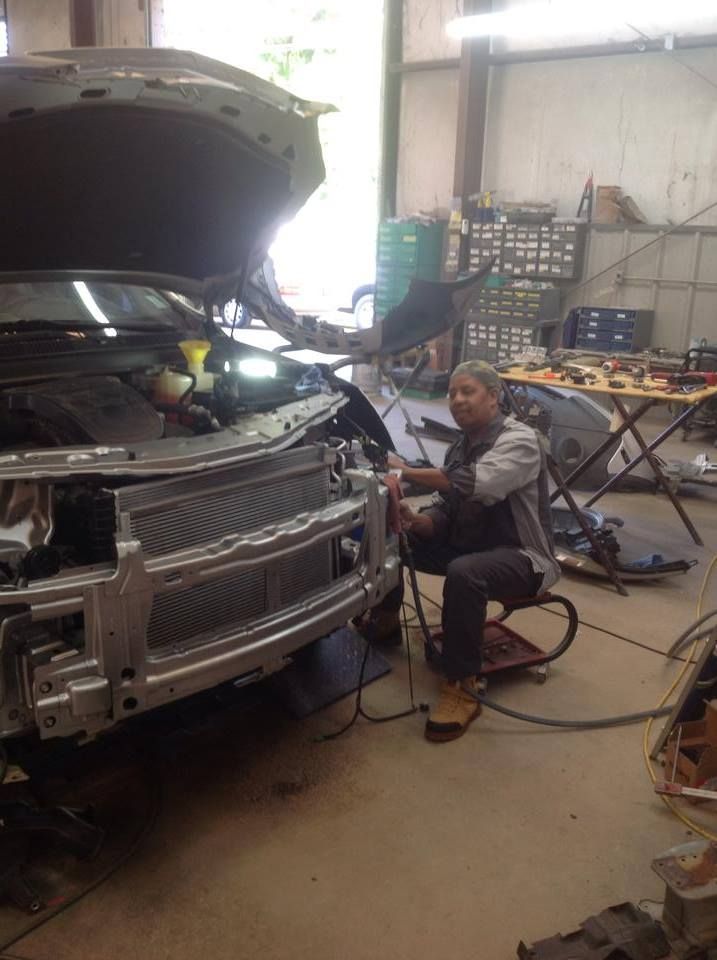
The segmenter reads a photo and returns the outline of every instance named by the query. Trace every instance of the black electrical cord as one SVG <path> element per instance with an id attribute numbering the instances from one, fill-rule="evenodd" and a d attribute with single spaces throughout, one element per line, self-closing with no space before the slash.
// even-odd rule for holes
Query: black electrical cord
<path id="1" fill-rule="evenodd" d="M 180 370 L 181 374 L 190 378 L 191 378 L 191 383 L 183 392 L 179 398 L 179 403 L 183 404 L 188 397 L 195 391 L 197 384 L 197 379 L 196 375 L 187 370 Z"/>
<path id="2" fill-rule="evenodd" d="M 411 645 L 408 638 L 408 629 L 406 629 L 406 648 L 408 656 L 408 687 L 411 704 L 408 710 L 402 710 L 398 713 L 392 713 L 385 717 L 376 717 L 364 710 L 362 702 L 364 684 L 369 653 L 371 649 L 371 641 L 367 640 L 361 665 L 353 713 L 350 720 L 333 733 L 322 733 L 313 739 L 315 743 L 323 743 L 327 740 L 335 740 L 351 729 L 358 719 L 362 717 L 370 723 L 389 723 L 393 720 L 400 720 L 404 717 L 409 717 L 418 710 L 414 700 L 413 687 L 413 670 L 411 656 Z"/>
<path id="3" fill-rule="evenodd" d="M 372 723 L 385 723 L 404 718 L 417 712 L 418 708 L 415 703 L 412 667 L 412 660 L 410 644 L 406 622 L 405 610 L 402 610 L 404 622 L 407 653 L 409 688 L 409 693 L 411 708 L 391 715 L 377 717 L 366 712 L 362 704 L 362 698 L 365 680 L 365 675 L 371 644 L 370 640 L 366 640 L 364 653 L 359 673 L 359 678 L 353 714 L 347 723 L 337 731 L 327 734 L 321 734 L 314 738 L 315 742 L 323 742 L 337 739 L 353 727 L 360 716 Z"/>
<path id="4" fill-rule="evenodd" d="M 371 646 L 370 640 L 366 640 L 366 644 L 359 675 L 354 711 L 349 721 L 339 730 L 333 733 L 320 735 L 314 739 L 318 742 L 322 742 L 336 739 L 348 731 L 357 721 L 360 716 L 372 723 L 385 723 L 404 718 L 416 713 L 419 708 L 415 703 L 411 647 L 405 605 L 402 601 L 401 608 L 404 628 L 403 632 L 406 644 L 410 708 L 391 715 L 377 717 L 366 712 L 362 704 L 362 698 L 365 679 L 365 673 Z M 410 556 L 409 569 L 414 569 L 411 550 L 405 533 L 400 533 L 401 552 L 406 557 Z M 416 611 L 420 619 L 422 615 L 420 608 L 416 606 Z"/>

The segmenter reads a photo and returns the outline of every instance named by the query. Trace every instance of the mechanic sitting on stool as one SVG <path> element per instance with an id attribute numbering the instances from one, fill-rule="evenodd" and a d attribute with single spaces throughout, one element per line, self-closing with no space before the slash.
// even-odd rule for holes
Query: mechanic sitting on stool
<path id="1" fill-rule="evenodd" d="M 461 736 L 480 712 L 478 700 L 482 639 L 488 601 L 530 598 L 554 585 L 560 573 L 554 556 L 545 457 L 534 429 L 499 411 L 501 380 L 493 367 L 479 361 L 468 361 L 455 368 L 449 384 L 449 408 L 463 435 L 448 449 L 443 468 L 411 468 L 391 453 L 388 466 L 401 471 L 402 479 L 435 491 L 433 505 L 417 514 L 401 502 L 401 522 L 409 534 L 418 571 L 445 576 L 442 613 L 444 682 L 440 698 L 426 722 L 425 735 L 431 741 L 447 741 Z M 384 615 L 399 615 L 401 588 L 385 600 Z"/>

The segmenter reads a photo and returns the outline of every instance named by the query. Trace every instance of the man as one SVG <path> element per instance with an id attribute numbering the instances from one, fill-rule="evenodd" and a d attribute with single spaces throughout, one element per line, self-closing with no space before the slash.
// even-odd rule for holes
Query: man
<path id="1" fill-rule="evenodd" d="M 462 434 L 447 452 L 443 468 L 412 468 L 390 454 L 389 467 L 400 470 L 403 479 L 435 491 L 433 506 L 416 514 L 404 503 L 400 504 L 402 525 L 410 534 L 417 570 L 445 576 L 443 595 L 443 663 L 446 677 L 439 700 L 426 722 L 425 735 L 431 741 L 447 741 L 461 736 L 481 710 L 477 698 L 487 601 L 529 597 L 549 588 L 559 577 L 559 568 L 554 558 L 548 493 L 543 452 L 533 428 L 503 415 L 498 406 L 502 382 L 494 369 L 478 360 L 461 363 L 454 371 L 449 384 L 449 409 Z"/>

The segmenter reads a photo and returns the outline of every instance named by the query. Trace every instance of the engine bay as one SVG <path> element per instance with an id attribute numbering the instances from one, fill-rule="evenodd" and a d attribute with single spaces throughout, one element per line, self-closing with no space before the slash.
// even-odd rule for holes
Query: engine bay
<path id="1" fill-rule="evenodd" d="M 296 404 L 320 393 L 339 395 L 343 410 L 308 427 L 288 448 L 317 442 L 331 446 L 359 435 L 383 446 L 387 442 L 373 422 L 366 428 L 365 398 L 356 389 L 344 383 L 345 397 L 329 371 L 262 354 L 243 359 L 222 360 L 222 373 L 210 373 L 203 366 L 210 344 L 206 340 L 180 343 L 188 365 L 156 366 L 118 376 L 104 375 L 50 379 L 0 390 L 0 442 L 4 462 L 22 454 L 26 463 L 37 462 L 61 447 L 69 463 L 95 454 L 144 444 L 175 443 L 194 437 L 211 437 L 229 429 L 251 435 L 294 430 L 301 415 L 296 413 Z M 119 478 L 89 475 L 57 478 L 51 482 L 29 476 L 0 478 L 0 590 L 12 590 L 69 569 L 113 562 L 117 521 L 116 491 L 140 481 L 130 475 Z"/>

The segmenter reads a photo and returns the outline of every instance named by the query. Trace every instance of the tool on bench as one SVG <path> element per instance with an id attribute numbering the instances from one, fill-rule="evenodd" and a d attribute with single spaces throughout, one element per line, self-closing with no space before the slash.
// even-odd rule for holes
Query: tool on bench
<path id="1" fill-rule="evenodd" d="M 618 373 L 630 373 L 636 378 L 644 378 L 646 371 L 644 366 L 632 364 L 615 358 L 612 358 L 602 363 L 602 371 L 607 374 Z"/>
<path id="2" fill-rule="evenodd" d="M 663 374 L 657 373 L 652 375 L 652 380 L 658 383 L 662 383 L 666 384 L 668 388 L 680 389 L 684 392 L 692 392 L 710 386 L 717 386 L 717 372 L 682 372 L 678 373 L 667 373 Z"/>

